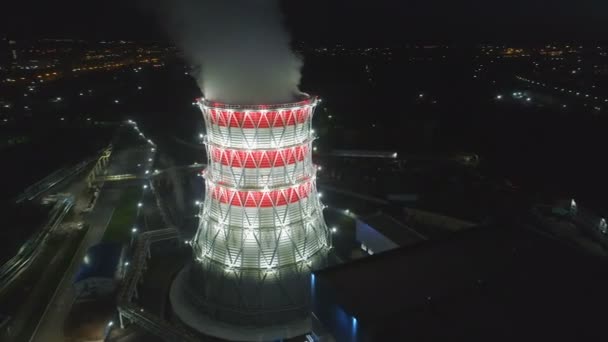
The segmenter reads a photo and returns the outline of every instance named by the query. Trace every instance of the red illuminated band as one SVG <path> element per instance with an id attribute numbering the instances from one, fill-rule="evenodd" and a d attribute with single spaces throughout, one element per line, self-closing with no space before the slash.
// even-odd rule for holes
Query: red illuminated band
<path id="1" fill-rule="evenodd" d="M 263 191 L 240 191 L 220 186 L 213 187 L 212 192 L 213 199 L 223 203 L 230 204 L 234 206 L 245 207 L 266 207 L 281 206 L 297 202 L 309 196 L 313 188 L 311 182 L 307 182 L 293 187 L 275 190 Z"/>
<path id="2" fill-rule="evenodd" d="M 206 109 L 211 123 L 219 126 L 241 128 L 265 128 L 291 126 L 305 123 L 310 116 L 312 110 L 310 106 L 302 107 L 273 110 L 263 111 L 235 111 L 223 109 L 211 108 Z"/>
<path id="3" fill-rule="evenodd" d="M 210 145 L 209 151 L 213 161 L 227 166 L 245 168 L 262 168 L 281 167 L 287 165 L 291 165 L 304 160 L 309 151 L 308 145 L 297 146 L 285 149 L 273 150 L 256 150 L 252 151 L 225 149 Z"/>

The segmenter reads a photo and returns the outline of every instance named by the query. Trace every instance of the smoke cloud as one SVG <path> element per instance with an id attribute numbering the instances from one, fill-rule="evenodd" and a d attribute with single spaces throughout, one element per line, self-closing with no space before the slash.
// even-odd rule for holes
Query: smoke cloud
<path id="1" fill-rule="evenodd" d="M 168 31 L 193 67 L 193 75 L 197 80 L 206 98 L 216 101 L 238 104 L 250 104 L 277 103 L 293 101 L 299 93 L 298 86 L 300 81 L 302 61 L 290 48 L 290 37 L 283 25 L 283 20 L 277 0 L 166 0 L 161 15 L 166 21 Z"/>

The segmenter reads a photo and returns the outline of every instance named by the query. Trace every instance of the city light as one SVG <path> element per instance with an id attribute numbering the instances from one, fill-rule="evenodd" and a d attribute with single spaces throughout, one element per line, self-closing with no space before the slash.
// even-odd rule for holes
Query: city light
<path id="1" fill-rule="evenodd" d="M 139 230 L 135 227 L 133 227 L 131 231 L 133 232 L 131 233 L 135 233 Z"/>
<path id="2" fill-rule="evenodd" d="M 497 95 L 496 98 L 497 99 L 499 100 L 503 98 L 503 96 L 501 95 Z"/>
<path id="3" fill-rule="evenodd" d="M 334 233 L 336 233 L 338 231 L 337 226 L 336 228 L 335 226 L 331 228 L 331 232 Z"/>
<path id="4" fill-rule="evenodd" d="M 140 201 L 137 205 L 137 206 L 141 208 L 143 205 Z"/>

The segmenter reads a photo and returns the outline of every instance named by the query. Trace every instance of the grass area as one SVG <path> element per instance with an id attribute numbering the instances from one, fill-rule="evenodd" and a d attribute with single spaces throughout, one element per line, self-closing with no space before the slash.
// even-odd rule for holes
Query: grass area
<path id="1" fill-rule="evenodd" d="M 122 195 L 110 221 L 102 239 L 102 242 L 110 242 L 123 243 L 128 242 L 131 236 L 131 229 L 137 214 L 138 209 L 137 204 L 140 200 L 142 191 L 140 187 L 125 189 Z"/>
<path id="2" fill-rule="evenodd" d="M 138 301 L 145 310 L 163 318 L 166 301 L 167 301 L 170 287 L 175 276 L 190 259 L 188 254 L 186 255 L 176 247 L 165 245 L 163 245 L 168 253 L 158 253 L 151 258 L 143 275 L 144 285 L 139 288 L 139 297 Z"/>

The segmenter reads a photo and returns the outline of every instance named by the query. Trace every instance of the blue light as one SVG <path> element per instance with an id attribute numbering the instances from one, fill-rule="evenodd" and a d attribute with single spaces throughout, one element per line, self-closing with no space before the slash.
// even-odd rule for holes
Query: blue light
<path id="1" fill-rule="evenodd" d="M 357 321 L 356 317 L 353 316 L 352 319 L 352 323 L 354 328 L 355 326 L 355 329 L 357 325 Z"/>

